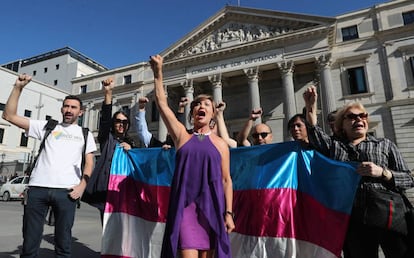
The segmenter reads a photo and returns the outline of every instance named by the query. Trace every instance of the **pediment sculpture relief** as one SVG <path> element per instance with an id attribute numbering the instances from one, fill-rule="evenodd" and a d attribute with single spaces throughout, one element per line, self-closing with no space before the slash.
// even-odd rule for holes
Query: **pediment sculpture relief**
<path id="1" fill-rule="evenodd" d="M 230 23 L 220 29 L 212 34 L 209 35 L 196 45 L 190 47 L 185 51 L 180 54 L 180 57 L 185 57 L 191 55 L 212 51 L 218 49 L 243 43 L 262 39 L 276 36 L 292 31 L 289 27 L 283 26 L 278 27 L 252 24 L 248 24 Z"/>

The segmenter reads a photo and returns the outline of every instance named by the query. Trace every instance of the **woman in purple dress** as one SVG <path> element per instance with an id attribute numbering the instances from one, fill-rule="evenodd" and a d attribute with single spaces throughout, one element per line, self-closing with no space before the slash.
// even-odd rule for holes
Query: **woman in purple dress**
<path id="1" fill-rule="evenodd" d="M 232 205 L 233 193 L 230 172 L 229 149 L 226 143 L 216 134 L 212 133 L 209 125 L 215 114 L 215 105 L 210 95 L 200 95 L 192 102 L 190 114 L 194 125 L 194 134 L 189 134 L 183 124 L 178 121 L 168 104 L 164 89 L 162 68 L 164 59 L 158 55 L 151 57 L 150 63 L 154 74 L 155 98 L 160 114 L 166 125 L 169 133 L 175 143 L 176 151 L 176 165 L 171 188 L 169 208 L 161 256 L 166 258 L 176 257 L 180 252 L 180 257 L 186 258 L 199 257 L 214 257 L 218 258 L 231 257 L 231 249 L 228 235 L 235 227 L 233 219 Z"/>

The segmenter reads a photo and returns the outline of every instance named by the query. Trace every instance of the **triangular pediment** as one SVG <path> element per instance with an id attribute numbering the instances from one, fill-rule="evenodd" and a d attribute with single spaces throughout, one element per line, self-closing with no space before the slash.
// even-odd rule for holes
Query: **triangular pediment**
<path id="1" fill-rule="evenodd" d="M 325 28 L 330 26 L 336 22 L 335 18 L 289 13 L 274 11 L 231 6 L 227 6 L 213 16 L 184 37 L 162 53 L 165 59 L 170 61 L 178 59 L 187 58 L 201 54 L 205 54 L 214 53 L 222 50 L 236 47 L 239 45 L 243 45 L 279 37 L 283 37 L 290 34 L 304 32 L 318 28 Z"/>

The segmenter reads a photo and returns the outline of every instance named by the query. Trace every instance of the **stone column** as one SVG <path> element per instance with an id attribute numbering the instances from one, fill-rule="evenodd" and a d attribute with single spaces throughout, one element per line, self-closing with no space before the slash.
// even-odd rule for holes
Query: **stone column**
<path id="1" fill-rule="evenodd" d="M 166 139 L 168 132 L 165 124 L 163 119 L 162 118 L 160 114 L 159 118 L 158 129 L 158 140 L 161 140 L 159 141 L 164 142 Z M 164 86 L 165 90 L 165 93 L 168 100 L 168 87 L 166 86 Z"/>
<path id="2" fill-rule="evenodd" d="M 222 102 L 222 77 L 221 73 L 219 74 L 208 76 L 208 78 L 212 85 L 213 93 L 213 98 L 216 104 Z"/>
<path id="3" fill-rule="evenodd" d="M 244 69 L 244 72 L 248 78 L 248 84 L 250 100 L 250 110 L 261 107 L 260 96 L 258 81 L 259 81 L 258 76 L 258 71 L 259 71 L 258 67 L 254 67 L 252 68 Z M 262 120 L 263 119 L 260 118 L 256 119 L 255 124 L 263 123 L 262 122 Z"/>
<path id="4" fill-rule="evenodd" d="M 278 66 L 281 71 L 282 80 L 282 84 L 284 95 L 284 112 L 286 124 L 287 124 L 288 120 L 292 117 L 297 113 L 296 109 L 296 105 L 294 87 L 293 79 L 294 63 L 291 61 L 286 61 L 278 63 Z M 291 138 L 289 137 L 285 137 L 285 139 Z"/>
<path id="5" fill-rule="evenodd" d="M 111 116 L 121 108 L 120 104 L 118 102 L 116 97 L 114 96 L 113 95 L 112 102 L 112 112 Z"/>
<path id="6" fill-rule="evenodd" d="M 134 102 L 133 105 L 137 105 L 138 101 L 139 98 L 144 96 L 143 93 L 144 92 L 142 88 L 142 87 L 138 89 L 137 89 L 133 95 L 133 97 L 132 97 Z"/>
<path id="7" fill-rule="evenodd" d="M 82 126 L 86 127 L 92 130 L 95 128 L 91 128 L 92 117 L 93 117 L 91 113 L 93 112 L 92 107 L 93 107 L 93 103 L 92 102 L 88 102 L 88 104 L 86 104 L 85 109 L 83 112 L 83 124 Z"/>
<path id="8" fill-rule="evenodd" d="M 330 70 L 331 64 L 331 54 L 328 54 L 317 57 L 317 63 L 319 71 L 320 83 L 320 88 L 319 93 L 321 94 L 322 110 L 322 114 L 325 114 L 324 121 L 326 121 L 327 114 L 335 110 L 336 110 L 334 90 L 333 89 L 331 74 Z"/>
<path id="9" fill-rule="evenodd" d="M 142 87 L 136 90 L 131 97 L 130 117 L 131 122 L 130 126 L 129 133 L 133 135 L 137 135 L 136 125 L 135 116 L 137 113 L 139 109 L 138 102 L 139 98 L 143 96 L 143 91 Z M 146 109 L 150 107 L 150 103 L 147 103 L 145 110 Z"/>
<path id="10" fill-rule="evenodd" d="M 130 103 L 129 107 L 130 113 L 129 115 L 131 119 L 135 114 L 134 105 L 136 103 L 137 97 L 136 99 L 136 94 L 132 94 L 130 98 Z"/>
<path id="11" fill-rule="evenodd" d="M 194 93 L 193 80 L 185 80 L 185 81 L 181 83 L 181 84 L 184 89 L 185 95 L 189 102 L 190 104 L 194 99 Z M 188 119 L 190 111 L 190 105 L 186 105 L 184 111 L 185 123 L 185 127 L 188 129 L 192 128 L 192 126 L 189 120 Z"/>

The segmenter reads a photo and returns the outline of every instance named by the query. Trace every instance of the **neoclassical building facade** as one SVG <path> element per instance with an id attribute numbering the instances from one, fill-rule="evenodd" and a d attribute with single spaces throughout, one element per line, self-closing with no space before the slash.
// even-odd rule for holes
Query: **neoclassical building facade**
<path id="1" fill-rule="evenodd" d="M 173 45 L 160 53 L 164 58 L 164 81 L 171 107 L 176 110 L 180 96 L 187 96 L 190 100 L 200 93 L 212 94 L 216 102 L 223 101 L 228 105 L 224 113 L 229 135 L 234 135 L 241 130 L 253 108 L 262 107 L 264 114 L 260 122 L 265 122 L 272 128 L 274 143 L 290 140 L 286 121 L 294 115 L 302 112 L 304 105 L 302 94 L 309 85 L 316 85 L 319 96 L 319 123 L 328 131 L 326 120 L 327 114 L 349 102 L 358 101 L 364 104 L 370 114 L 370 132 L 378 137 L 389 138 L 397 144 L 411 168 L 414 168 L 414 102 L 413 98 L 414 90 L 414 1 L 393 1 L 334 17 L 325 17 L 231 6 L 226 6 Z M 79 94 L 86 104 L 86 112 L 83 123 L 97 134 L 100 108 L 103 98 L 101 81 L 110 76 L 115 77 L 116 86 L 114 90 L 114 111 L 122 108 L 134 116 L 136 99 L 144 95 L 151 100 L 147 107 L 146 116 L 150 131 L 162 140 L 167 133 L 163 122 L 159 119 L 153 99 L 153 76 L 147 61 L 139 63 L 77 78 L 72 81 L 74 94 Z M 134 126 L 130 129 L 134 135 Z"/>

